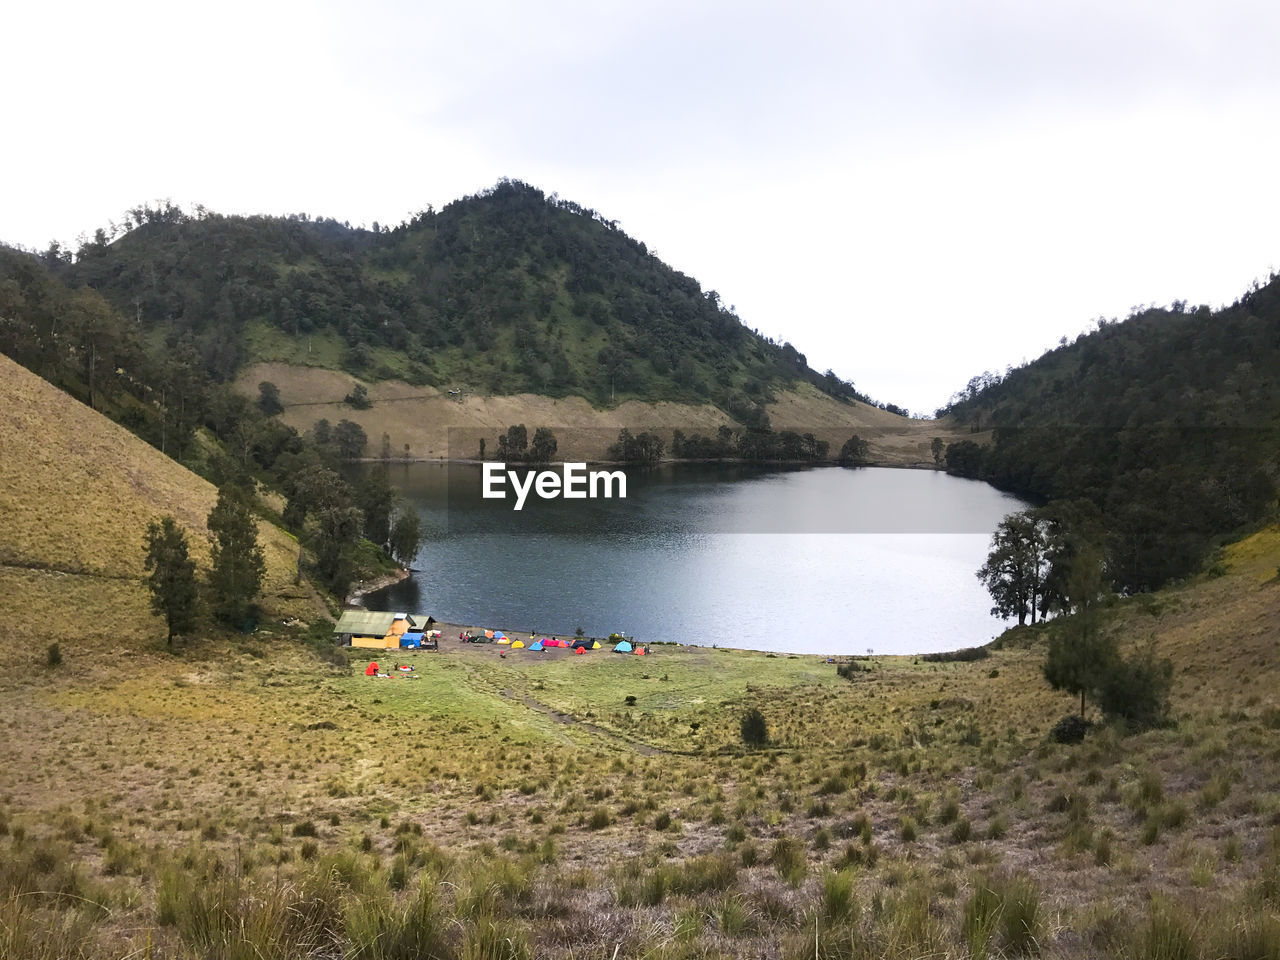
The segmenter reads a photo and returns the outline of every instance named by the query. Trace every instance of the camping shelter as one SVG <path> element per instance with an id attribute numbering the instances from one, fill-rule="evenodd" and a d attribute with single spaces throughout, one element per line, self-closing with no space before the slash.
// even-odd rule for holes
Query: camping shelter
<path id="1" fill-rule="evenodd" d="M 340 638 L 340 642 L 357 648 L 396 649 L 401 646 L 401 638 L 410 631 L 419 632 L 432 618 L 421 615 L 352 609 L 343 611 L 332 632 Z"/>
<path id="2" fill-rule="evenodd" d="M 614 652 L 627 653 L 633 652 L 633 646 L 627 641 L 622 639 L 613 649 Z"/>
<path id="3" fill-rule="evenodd" d="M 510 644 L 511 648 L 524 648 L 525 646 L 524 641 L 516 640 Z"/>
<path id="4" fill-rule="evenodd" d="M 527 648 L 532 651 L 540 651 L 544 650 L 544 645 L 542 641 L 536 641 Z"/>

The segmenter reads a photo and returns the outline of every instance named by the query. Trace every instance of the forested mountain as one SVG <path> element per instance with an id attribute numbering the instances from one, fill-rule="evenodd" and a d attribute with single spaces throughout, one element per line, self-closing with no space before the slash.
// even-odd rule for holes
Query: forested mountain
<path id="1" fill-rule="evenodd" d="M 980 376 L 944 410 L 977 431 L 993 431 L 990 446 L 964 440 L 947 448 L 947 467 L 957 474 L 980 478 L 1039 502 L 1085 498 L 1101 509 L 1110 537 L 1110 568 L 1117 585 L 1142 590 L 1193 570 L 1214 537 L 1257 521 L 1274 508 L 1280 416 L 1280 280 L 1273 279 L 1217 313 L 1204 306 L 1188 310 L 1184 304 L 1141 312 L 1122 322 L 1100 322 L 1097 330 L 1063 345 L 1004 377 Z"/>
<path id="2" fill-rule="evenodd" d="M 358 229 L 322 217 L 226 217 L 199 209 L 191 215 L 169 205 L 131 210 L 127 233 L 113 240 L 102 230 L 73 257 L 54 248 L 43 259 L 73 286 L 87 285 L 140 324 L 149 343 L 194 355 L 209 377 L 228 381 L 246 361 L 288 359 L 304 338 L 307 364 L 346 370 L 366 380 L 397 378 L 439 386 L 470 385 L 476 392 L 581 395 L 598 402 L 624 398 L 711 401 L 747 424 L 774 387 L 804 379 L 839 399 L 864 399 L 833 374 L 818 375 L 790 344 L 777 344 L 748 330 L 716 294 L 671 268 L 600 215 L 521 183 L 504 181 L 490 190 L 420 214 L 393 228 Z"/>

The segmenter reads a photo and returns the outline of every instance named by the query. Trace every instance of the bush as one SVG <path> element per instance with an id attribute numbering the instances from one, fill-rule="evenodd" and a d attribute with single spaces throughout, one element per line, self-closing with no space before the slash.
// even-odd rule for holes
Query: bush
<path id="1" fill-rule="evenodd" d="M 871 672 L 870 666 L 865 666 L 855 660 L 851 660 L 837 665 L 836 669 L 837 675 L 845 679 L 852 680 L 855 674 Z"/>
<path id="2" fill-rule="evenodd" d="M 46 657 L 46 665 L 51 668 L 57 667 L 62 664 L 63 660 L 59 645 L 54 643 L 48 647 Z"/>
<path id="3" fill-rule="evenodd" d="M 1173 672 L 1172 662 L 1167 659 L 1156 659 L 1153 648 L 1149 646 L 1133 658 L 1120 660 L 1102 677 L 1097 694 L 1098 703 L 1106 716 L 1123 720 L 1130 729 L 1139 730 L 1163 725 L 1168 722 L 1169 698 Z"/>
<path id="4" fill-rule="evenodd" d="M 957 650 L 925 654 L 920 658 L 926 662 L 971 662 L 985 659 L 990 656 L 990 651 L 985 647 L 971 647 Z"/>
<path id="5" fill-rule="evenodd" d="M 1088 721 L 1076 714 L 1070 714 L 1062 718 L 1053 726 L 1049 732 L 1050 739 L 1061 744 L 1074 744 L 1082 742 L 1091 725 Z"/>
<path id="6" fill-rule="evenodd" d="M 743 716 L 741 722 L 741 733 L 744 743 L 749 746 L 756 747 L 764 746 L 768 741 L 767 723 L 763 714 L 758 708 L 752 707 Z"/>

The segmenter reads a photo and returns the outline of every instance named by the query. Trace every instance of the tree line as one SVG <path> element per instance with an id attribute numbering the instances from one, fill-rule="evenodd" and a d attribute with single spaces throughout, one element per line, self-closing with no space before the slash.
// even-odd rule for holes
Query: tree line
<path id="1" fill-rule="evenodd" d="M 953 474 L 984 480 L 1038 504 L 1086 500 L 1098 510 L 1109 574 L 1122 592 L 1149 590 L 1196 570 L 1217 538 L 1261 522 L 1275 509 L 1280 442 L 1280 282 L 1273 278 L 1220 311 L 1177 303 L 1166 309 L 1143 309 L 1122 322 L 1100 321 L 1095 330 L 1060 346 L 1020 369 L 978 377 L 942 411 L 976 432 L 990 431 L 990 441 L 975 437 L 950 444 L 945 451 L 946 468 Z"/>

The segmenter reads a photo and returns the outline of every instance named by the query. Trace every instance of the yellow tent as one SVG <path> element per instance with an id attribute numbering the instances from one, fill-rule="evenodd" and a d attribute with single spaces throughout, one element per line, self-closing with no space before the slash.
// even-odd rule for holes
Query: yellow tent
<path id="1" fill-rule="evenodd" d="M 510 644 L 512 648 L 524 648 L 525 646 L 524 641 L 516 640 Z"/>
<path id="2" fill-rule="evenodd" d="M 496 641 L 498 645 L 506 645 L 511 644 L 511 641 L 507 638 L 504 637 Z"/>
<path id="3" fill-rule="evenodd" d="M 592 645 L 591 649 L 601 649 L 601 644 L 599 640 L 595 640 Z"/>

